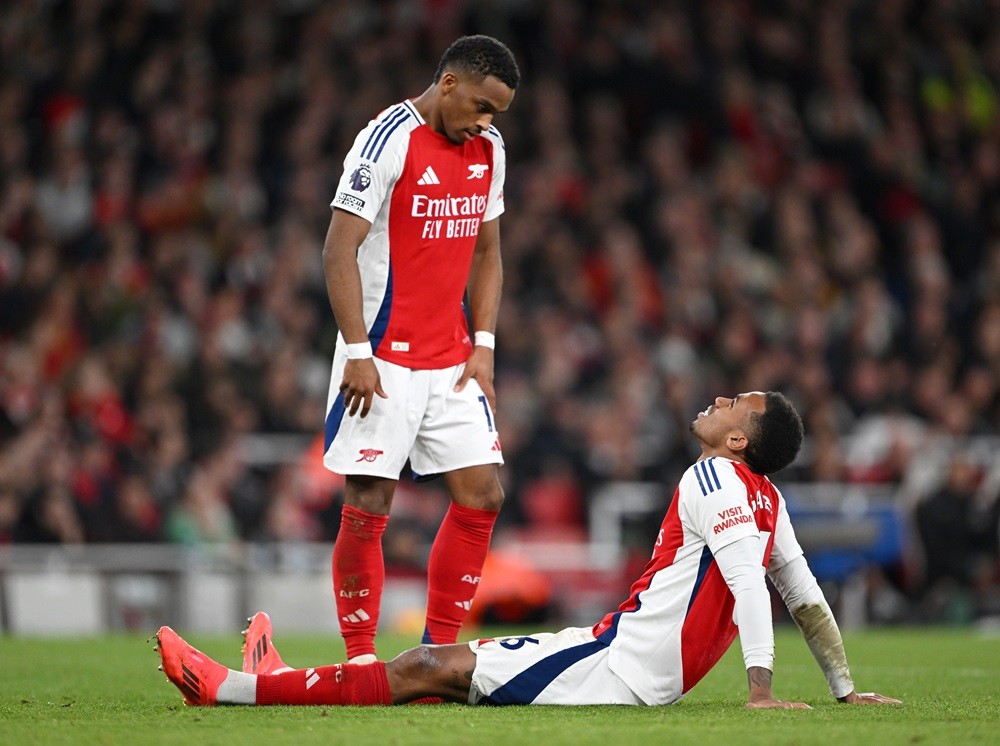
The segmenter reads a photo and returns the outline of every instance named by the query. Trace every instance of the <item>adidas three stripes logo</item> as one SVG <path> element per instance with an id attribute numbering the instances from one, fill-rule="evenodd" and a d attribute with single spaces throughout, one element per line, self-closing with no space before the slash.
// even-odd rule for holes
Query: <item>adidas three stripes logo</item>
<path id="1" fill-rule="evenodd" d="M 417 182 L 420 185 L 437 185 L 441 183 L 437 175 L 431 166 L 429 165 Z"/>
<path id="2" fill-rule="evenodd" d="M 342 621 L 352 623 L 360 623 L 364 621 L 368 621 L 371 617 L 363 609 L 359 608 L 346 616 L 341 617 Z"/>

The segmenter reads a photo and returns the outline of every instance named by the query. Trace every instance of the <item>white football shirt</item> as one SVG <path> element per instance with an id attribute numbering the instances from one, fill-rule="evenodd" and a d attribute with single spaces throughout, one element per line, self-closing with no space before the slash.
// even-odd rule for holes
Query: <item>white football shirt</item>
<path id="1" fill-rule="evenodd" d="M 704 677 L 727 650 L 738 633 L 733 617 L 735 600 L 714 559 L 714 552 L 743 537 L 759 534 L 763 550 L 762 565 L 779 567 L 802 554 L 779 491 L 766 476 L 756 474 L 743 464 L 719 457 L 698 461 L 684 473 L 660 529 L 653 553 L 642 575 L 633 585 L 629 599 L 592 629 L 596 638 L 611 647 L 609 665 L 647 705 L 674 703 Z"/>

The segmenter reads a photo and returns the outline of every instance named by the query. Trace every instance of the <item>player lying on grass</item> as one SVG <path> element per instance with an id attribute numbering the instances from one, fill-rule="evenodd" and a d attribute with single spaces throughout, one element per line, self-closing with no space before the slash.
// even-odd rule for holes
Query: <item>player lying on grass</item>
<path id="1" fill-rule="evenodd" d="M 431 697 L 476 704 L 537 704 L 570 705 L 609 704 L 656 705 L 675 703 L 718 662 L 739 632 L 749 682 L 748 708 L 808 708 L 805 704 L 776 700 L 771 689 L 774 647 L 770 600 L 764 577 L 765 569 L 784 600 L 827 679 L 832 695 L 841 702 L 865 704 L 899 703 L 876 693 L 856 694 L 838 626 L 795 537 L 782 496 L 766 475 L 786 467 L 797 456 L 803 437 L 801 418 L 786 398 L 778 393 L 753 392 L 719 399 L 696 417 L 690 428 L 702 447 L 702 457 L 684 473 L 661 527 L 649 562 L 624 603 L 595 626 L 520 637 L 475 640 L 467 644 L 416 647 L 386 663 L 330 665 L 297 670 L 286 667 L 274 647 L 269 617 L 262 612 L 253 617 L 246 633 L 243 672 L 230 670 L 191 647 L 168 626 L 157 633 L 161 667 L 190 704 L 390 705 Z"/>

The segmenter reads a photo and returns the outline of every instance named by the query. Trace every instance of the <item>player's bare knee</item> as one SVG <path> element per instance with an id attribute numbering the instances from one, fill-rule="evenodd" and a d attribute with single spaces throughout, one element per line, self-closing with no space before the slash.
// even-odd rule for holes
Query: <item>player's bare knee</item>
<path id="1" fill-rule="evenodd" d="M 350 501 L 345 499 L 345 503 L 351 507 L 375 515 L 388 515 L 390 511 L 391 501 L 379 495 L 367 494 Z"/>
<path id="2" fill-rule="evenodd" d="M 353 476 L 348 478 L 344 496 L 344 501 L 346 505 L 366 512 L 378 515 L 387 515 L 390 511 L 394 490 L 395 482 L 388 480 L 373 480 Z"/>
<path id="3" fill-rule="evenodd" d="M 489 479 L 485 479 L 465 490 L 463 495 L 455 501 L 467 506 L 483 510 L 499 511 L 504 503 L 505 495 L 498 478 L 495 476 Z"/>
<path id="4" fill-rule="evenodd" d="M 399 675 L 411 682 L 432 680 L 439 676 L 443 667 L 443 662 L 433 646 L 421 645 L 402 653 L 391 661 L 390 663 Z"/>
<path id="5" fill-rule="evenodd" d="M 499 511 L 504 503 L 505 494 L 498 480 L 485 485 L 476 491 L 473 497 L 473 506 L 479 509 L 484 510 Z"/>

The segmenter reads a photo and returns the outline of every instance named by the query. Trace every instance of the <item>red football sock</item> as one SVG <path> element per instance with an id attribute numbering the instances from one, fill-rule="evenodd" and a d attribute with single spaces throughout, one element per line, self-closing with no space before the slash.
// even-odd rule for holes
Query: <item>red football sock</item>
<path id="1" fill-rule="evenodd" d="M 488 550 L 493 527 L 499 511 L 493 511 L 465 507 L 452 503 L 438 531 L 430 553 L 428 565 L 428 595 L 425 630 L 423 640 L 425 644 L 455 644 L 462 623 L 470 610 Z"/>
<path id="2" fill-rule="evenodd" d="M 345 505 L 342 510 L 341 524 L 332 555 L 333 586 L 341 632 L 345 642 L 348 658 L 375 653 L 374 641 L 377 627 L 385 574 L 381 540 L 388 521 L 388 516 L 373 514 Z"/>
<path id="3" fill-rule="evenodd" d="M 261 675 L 257 677 L 256 705 L 391 705 L 392 701 L 384 661 L 366 665 L 342 664 L 305 669 L 300 669 L 273 675 Z"/>

